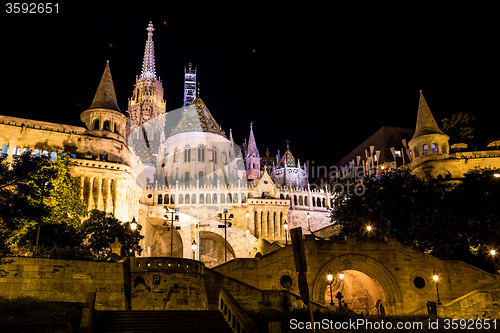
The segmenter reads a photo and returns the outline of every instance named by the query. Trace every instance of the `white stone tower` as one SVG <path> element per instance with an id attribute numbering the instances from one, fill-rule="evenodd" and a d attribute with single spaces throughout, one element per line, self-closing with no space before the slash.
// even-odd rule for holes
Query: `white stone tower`
<path id="1" fill-rule="evenodd" d="M 127 124 L 127 137 L 137 127 L 142 126 L 148 121 L 160 115 L 165 113 L 166 102 L 163 98 L 164 92 L 160 78 L 157 79 L 155 69 L 154 45 L 153 38 L 154 25 L 150 22 L 147 29 L 148 33 L 144 54 L 144 58 L 140 77 L 136 77 L 136 82 L 132 96 L 128 102 L 128 114 L 129 120 Z M 153 134 L 159 139 L 161 132 Z"/>

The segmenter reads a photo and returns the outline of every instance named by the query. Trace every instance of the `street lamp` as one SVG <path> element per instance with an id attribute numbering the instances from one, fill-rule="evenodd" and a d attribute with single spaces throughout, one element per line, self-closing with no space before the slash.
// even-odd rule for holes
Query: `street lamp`
<path id="1" fill-rule="evenodd" d="M 494 274 L 496 274 L 497 270 L 495 256 L 496 252 L 493 248 L 491 251 L 490 249 L 490 253 L 492 257 L 494 266 Z"/>
<path id="2" fill-rule="evenodd" d="M 193 260 L 197 259 L 196 258 L 196 254 L 197 246 L 196 241 L 197 240 L 193 239 L 192 246 L 191 244 L 193 255 Z"/>
<path id="3" fill-rule="evenodd" d="M 332 306 L 334 305 L 333 300 L 333 292 L 332 288 L 333 280 L 333 275 L 330 273 L 327 274 L 327 279 L 329 282 L 330 288 L 330 292 L 331 300 L 330 305 Z"/>
<path id="4" fill-rule="evenodd" d="M 500 173 L 494 173 L 493 176 L 497 178 L 500 178 Z"/>
<path id="5" fill-rule="evenodd" d="M 369 233 L 372 229 L 372 228 L 369 224 L 366 228 Z"/>
<path id="6" fill-rule="evenodd" d="M 438 284 L 439 277 L 435 272 L 434 270 L 433 279 L 434 280 L 436 285 L 437 299 L 438 302 L 437 303 L 438 305 L 442 305 L 441 304 L 439 295 Z"/>
<path id="7" fill-rule="evenodd" d="M 179 221 L 179 217 L 178 212 L 179 214 L 179 208 L 175 208 L 175 211 L 171 211 L 170 213 L 171 213 L 170 219 L 169 220 L 169 214 L 168 216 L 169 210 L 167 206 L 163 206 L 166 210 L 166 214 L 164 216 L 165 221 L 163 222 L 163 226 L 170 228 L 171 234 L 170 256 L 173 257 L 173 237 L 174 225 L 174 221 Z M 170 227 L 167 222 L 171 223 Z"/>
<path id="8" fill-rule="evenodd" d="M 228 216 L 228 209 L 224 209 L 223 213 L 219 213 L 218 215 L 219 219 L 224 220 L 224 227 L 223 225 L 224 231 L 224 238 L 225 242 L 224 247 L 224 262 L 228 261 L 227 260 L 227 236 L 228 220 L 230 220 L 235 217 L 234 216 L 233 214 L 229 214 Z M 231 226 L 231 224 L 228 225 Z"/>
<path id="9" fill-rule="evenodd" d="M 135 231 L 137 228 L 138 223 L 136 221 L 134 216 L 131 222 L 130 221 L 130 226 L 132 231 Z"/>
<path id="10" fill-rule="evenodd" d="M 283 227 L 285 231 L 285 236 L 286 242 L 285 244 L 287 247 L 288 243 L 288 239 L 287 235 L 288 229 L 288 223 L 285 219 L 283 226 Z"/>

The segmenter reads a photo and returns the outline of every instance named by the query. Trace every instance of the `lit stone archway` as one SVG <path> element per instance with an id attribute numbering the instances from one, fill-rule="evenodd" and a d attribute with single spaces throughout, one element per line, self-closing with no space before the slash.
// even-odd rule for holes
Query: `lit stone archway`
<path id="1" fill-rule="evenodd" d="M 334 305 L 338 304 L 335 294 L 340 290 L 344 296 L 347 296 L 345 300 L 350 306 L 354 306 L 354 310 L 363 311 L 368 307 L 372 307 L 370 313 L 376 313 L 375 307 L 379 308 L 382 303 L 386 314 L 397 314 L 400 312 L 402 299 L 401 292 L 392 275 L 381 263 L 367 256 L 356 254 L 347 254 L 332 259 L 326 263 L 316 276 L 314 280 L 312 291 L 312 299 L 320 303 L 330 302 L 330 291 L 327 279 L 327 274 L 330 273 L 334 275 L 333 288 Z M 344 281 L 340 282 L 338 275 L 340 272 L 344 272 Z"/>
<path id="2" fill-rule="evenodd" d="M 207 267 L 211 267 L 215 266 L 224 262 L 224 243 L 227 250 L 227 259 L 228 261 L 236 258 L 235 252 L 233 248 L 230 243 L 225 241 L 224 237 L 221 236 L 216 233 L 209 231 L 200 231 L 200 259 Z"/>

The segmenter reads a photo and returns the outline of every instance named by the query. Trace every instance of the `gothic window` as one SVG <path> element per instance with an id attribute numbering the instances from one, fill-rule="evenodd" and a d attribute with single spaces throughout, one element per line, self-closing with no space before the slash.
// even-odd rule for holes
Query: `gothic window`
<path id="1" fill-rule="evenodd" d="M 191 202 L 192 204 L 196 204 L 196 195 L 194 194 L 192 194 L 191 198 Z"/>
<path id="2" fill-rule="evenodd" d="M 184 152 L 184 162 L 189 162 L 191 159 L 191 150 L 189 146 L 186 146 Z"/>
<path id="3" fill-rule="evenodd" d="M 315 207 L 316 205 L 316 201 L 314 197 L 311 198 L 312 206 Z"/>
<path id="4" fill-rule="evenodd" d="M 175 147 L 173 153 L 173 160 L 174 164 L 176 162 L 178 162 L 177 155 L 177 151 L 178 153 L 177 147 Z"/>
<path id="5" fill-rule="evenodd" d="M 228 193 L 227 196 L 227 203 L 232 203 L 232 198 L 231 193 Z"/>
<path id="6" fill-rule="evenodd" d="M 303 197 L 301 196 L 299 196 L 299 203 L 297 203 L 300 205 L 304 205 Z M 297 204 L 296 202 L 296 196 L 295 199 L 295 204 Z"/>
<path id="7" fill-rule="evenodd" d="M 317 207 L 321 207 L 321 199 L 319 198 L 317 198 Z"/>
<path id="8" fill-rule="evenodd" d="M 211 195 L 210 194 L 206 194 L 206 203 L 209 204 L 211 203 Z"/>
<path id="9" fill-rule="evenodd" d="M 246 203 L 246 194 L 244 193 L 242 193 L 241 197 L 242 203 Z"/>
<path id="10" fill-rule="evenodd" d="M 190 204 L 190 196 L 189 194 L 185 194 L 184 201 L 185 199 L 185 204 Z"/>
<path id="11" fill-rule="evenodd" d="M 175 204 L 175 196 L 173 195 L 171 195 L 170 199 L 171 197 L 171 204 Z"/>
<path id="12" fill-rule="evenodd" d="M 203 162 L 205 161 L 205 149 L 201 144 L 198 148 L 198 161 Z"/>
<path id="13" fill-rule="evenodd" d="M 186 171 L 184 174 L 184 184 L 186 187 L 189 186 L 190 176 L 189 171 Z"/>
<path id="14" fill-rule="evenodd" d="M 205 198 L 204 194 L 200 194 L 199 197 L 199 202 L 197 203 L 201 204 L 204 204 Z"/>
<path id="15" fill-rule="evenodd" d="M 184 198 L 185 197 L 181 194 L 179 194 L 178 201 L 179 204 L 183 204 Z"/>
<path id="16" fill-rule="evenodd" d="M 212 160 L 215 165 L 217 162 L 217 148 L 214 146 L 212 149 Z"/>
<path id="17" fill-rule="evenodd" d="M 211 201 L 215 204 L 216 204 L 218 200 L 217 199 L 217 194 L 213 194 L 212 197 L 213 200 Z"/>
<path id="18" fill-rule="evenodd" d="M 238 203 L 238 195 L 236 192 L 233 196 L 233 201 L 234 203 Z"/>
<path id="19" fill-rule="evenodd" d="M 436 144 L 432 143 L 431 145 L 431 149 L 432 153 L 438 153 L 437 147 Z"/>
<path id="20" fill-rule="evenodd" d="M 169 196 L 170 195 L 166 194 L 164 196 L 164 203 L 168 205 L 170 203 L 169 200 Z"/>
<path id="21" fill-rule="evenodd" d="M 424 144 L 422 150 L 423 148 L 423 150 L 422 154 L 424 155 L 428 154 L 428 145 L 426 144 Z"/>
<path id="22" fill-rule="evenodd" d="M 304 205 L 308 206 L 309 205 L 308 200 L 308 196 L 305 196 L 304 199 Z"/>
<path id="23" fill-rule="evenodd" d="M 158 203 L 159 205 L 163 204 L 163 197 L 160 193 L 158 196 Z"/>

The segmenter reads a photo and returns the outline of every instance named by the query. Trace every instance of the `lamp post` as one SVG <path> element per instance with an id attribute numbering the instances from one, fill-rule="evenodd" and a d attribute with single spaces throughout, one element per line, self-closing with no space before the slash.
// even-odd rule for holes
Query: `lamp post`
<path id="1" fill-rule="evenodd" d="M 131 222 L 130 221 L 131 230 L 134 231 L 138 228 L 137 227 L 138 223 L 136 221 L 134 216 Z"/>
<path id="2" fill-rule="evenodd" d="M 42 216 L 39 216 L 38 222 L 37 225 L 36 237 L 35 244 L 35 253 L 39 254 L 38 253 L 39 240 L 41 224 Z M 41 192 L 40 202 L 39 207 L 42 208 L 43 204 L 43 200 L 45 193 L 46 188 L 50 190 L 51 184 L 50 182 L 44 182 L 43 185 Z"/>
<path id="3" fill-rule="evenodd" d="M 170 251 L 170 256 L 173 257 L 173 237 L 174 225 L 174 221 L 179 221 L 179 217 L 178 212 L 179 214 L 179 208 L 175 208 L 175 211 L 173 211 L 169 212 L 168 208 L 169 207 L 165 206 L 163 207 L 166 209 L 166 213 L 164 216 L 165 221 L 163 222 L 163 226 L 168 227 L 170 228 L 171 233 L 171 243 L 170 247 L 171 253 Z M 169 218 L 169 214 L 167 213 L 171 213 L 170 220 Z M 167 222 L 171 223 L 170 227 L 169 226 Z"/>
<path id="4" fill-rule="evenodd" d="M 494 266 L 494 274 L 496 274 L 497 270 L 495 256 L 496 252 L 493 248 L 491 251 L 490 249 L 490 253 L 492 257 Z"/>
<path id="5" fill-rule="evenodd" d="M 224 262 L 228 261 L 227 260 L 227 236 L 228 220 L 230 220 L 235 217 L 234 216 L 233 214 L 229 214 L 228 216 L 228 209 L 224 209 L 223 213 L 219 213 L 218 215 L 219 219 L 224 220 L 224 238 L 225 242 L 224 247 Z"/>
<path id="6" fill-rule="evenodd" d="M 436 285 L 437 299 L 437 304 L 440 305 L 441 305 L 439 294 L 438 285 L 439 276 L 435 273 L 435 272 L 434 270 L 433 279 L 434 280 Z"/>
<path id="7" fill-rule="evenodd" d="M 333 280 L 333 275 L 330 273 L 327 274 L 327 279 L 329 282 L 330 289 L 330 293 L 331 299 L 330 306 L 332 306 L 334 305 L 333 298 L 333 292 L 332 288 Z"/>
<path id="8" fill-rule="evenodd" d="M 341 308 L 342 304 L 342 298 L 344 298 L 341 292 L 339 291 L 337 294 L 336 298 L 338 299 L 339 303 L 339 308 Z M 340 272 L 339 275 L 340 282 L 342 283 L 343 280 L 345 276 L 343 272 Z M 339 288 L 341 285 L 342 284 L 339 284 Z"/>
<path id="9" fill-rule="evenodd" d="M 196 241 L 197 240 L 193 239 L 192 246 L 191 244 L 193 255 L 193 260 L 196 260 L 196 254 L 197 246 Z"/>
<path id="10" fill-rule="evenodd" d="M 288 239 L 287 235 L 288 229 L 288 223 L 285 219 L 283 226 L 283 227 L 285 231 L 285 238 L 286 242 L 285 244 L 287 247 L 288 243 Z"/>

